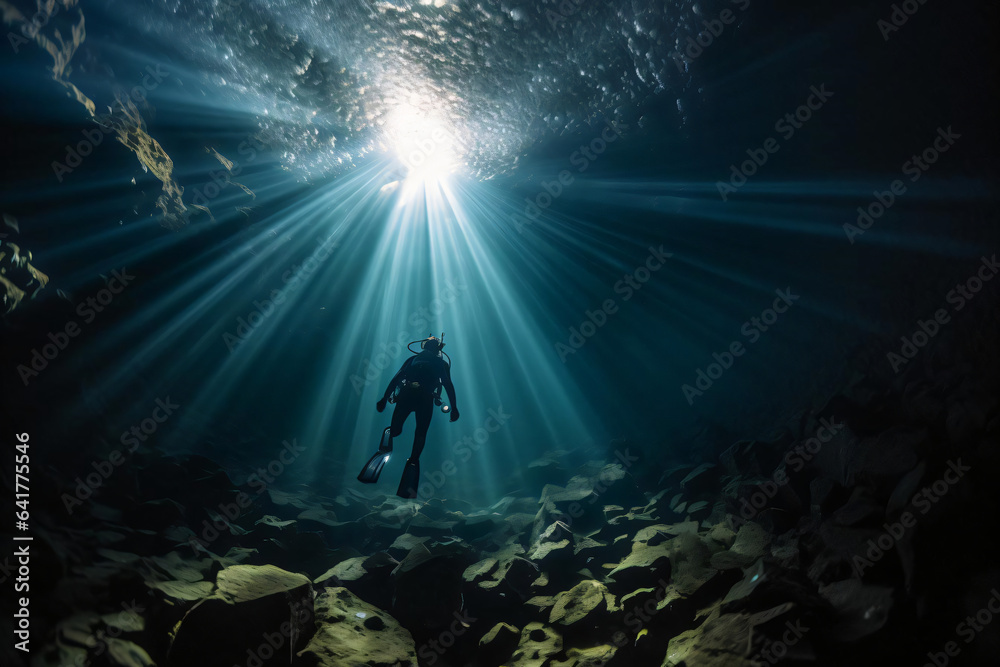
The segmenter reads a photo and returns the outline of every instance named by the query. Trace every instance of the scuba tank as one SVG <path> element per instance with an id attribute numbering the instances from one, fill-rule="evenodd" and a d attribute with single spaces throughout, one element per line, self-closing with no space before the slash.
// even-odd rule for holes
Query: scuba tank
<path id="1" fill-rule="evenodd" d="M 444 331 L 439 339 L 430 334 L 426 339 L 421 339 L 409 342 L 407 346 L 408 351 L 416 355 L 420 353 L 412 349 L 412 345 L 419 343 L 421 351 L 429 341 L 434 340 L 438 342 L 437 357 L 443 359 L 451 369 L 451 360 L 447 353 L 443 353 L 444 341 Z M 433 393 L 434 406 L 441 406 L 441 412 L 446 413 L 450 412 L 450 405 L 444 405 L 441 396 L 442 386 L 439 381 Z M 395 403 L 398 397 L 400 390 L 408 383 L 405 379 L 402 386 L 398 387 L 388 399 L 388 403 Z"/>

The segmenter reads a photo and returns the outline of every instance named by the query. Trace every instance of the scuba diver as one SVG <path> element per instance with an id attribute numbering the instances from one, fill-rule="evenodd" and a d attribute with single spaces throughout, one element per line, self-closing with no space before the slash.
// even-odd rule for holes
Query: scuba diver
<path id="1" fill-rule="evenodd" d="M 416 427 L 411 457 L 407 460 L 397 492 L 398 497 L 416 499 L 419 476 L 419 457 L 424 447 L 426 435 L 435 405 L 441 405 L 440 391 L 443 385 L 452 406 L 442 405 L 442 412 L 451 412 L 450 422 L 458 421 L 459 415 L 454 389 L 450 375 L 450 358 L 442 351 L 444 334 L 439 339 L 431 335 L 427 339 L 410 342 L 406 348 L 416 355 L 405 360 L 399 370 L 391 380 L 383 396 L 377 403 L 376 408 L 379 413 L 383 412 L 387 402 L 394 402 L 395 406 L 390 425 L 383 432 L 378 451 L 372 457 L 358 476 L 359 481 L 366 483 L 376 483 L 392 449 L 392 439 L 400 435 L 403 424 L 411 412 L 416 413 Z M 410 346 L 420 342 L 421 351 L 417 354 Z"/>

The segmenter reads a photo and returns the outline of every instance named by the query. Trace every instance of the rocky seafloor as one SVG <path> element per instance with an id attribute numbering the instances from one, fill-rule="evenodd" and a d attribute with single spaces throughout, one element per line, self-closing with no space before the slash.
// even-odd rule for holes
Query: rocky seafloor
<path id="1" fill-rule="evenodd" d="M 760 437 L 724 442 L 706 430 L 690 438 L 686 459 L 671 461 L 646 443 L 612 442 L 605 458 L 568 470 L 555 452 L 517 473 L 521 491 L 485 508 L 446 498 L 417 502 L 347 490 L 324 498 L 309 489 L 234 482 L 223 468 L 203 456 L 170 457 L 153 447 L 140 448 L 95 489 L 78 489 L 73 476 L 99 453 L 89 449 L 35 471 L 31 665 L 210 666 L 240 665 L 597 667 L 604 666 L 995 664 L 1000 651 L 1000 561 L 996 559 L 998 438 L 1000 432 L 995 311 L 984 311 L 967 336 L 944 335 L 896 376 L 859 371 L 833 396 Z M 7 644 L 4 665 L 21 660 Z M 857 369 L 875 368 L 872 359 L 857 359 Z"/>

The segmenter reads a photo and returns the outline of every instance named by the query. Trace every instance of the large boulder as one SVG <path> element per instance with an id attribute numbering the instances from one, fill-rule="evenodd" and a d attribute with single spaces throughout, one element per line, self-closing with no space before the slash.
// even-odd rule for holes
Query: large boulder
<path id="1" fill-rule="evenodd" d="M 600 582 L 593 580 L 581 582 L 568 591 L 563 592 L 556 596 L 556 602 L 550 612 L 549 623 L 567 626 L 575 624 L 590 625 L 597 625 L 606 617 L 608 613 L 616 610 L 614 595 Z"/>
<path id="2" fill-rule="evenodd" d="M 496 667 L 507 661 L 519 644 L 520 633 L 517 628 L 509 624 L 501 622 L 497 624 L 480 639 L 479 645 L 481 660 L 487 664 Z"/>
<path id="3" fill-rule="evenodd" d="M 685 665 L 704 667 L 750 667 L 758 663 L 750 661 L 746 656 L 750 633 L 750 616 L 746 614 L 732 614 L 720 615 L 716 612 L 698 628 L 684 632 L 671 639 L 662 667 L 679 667 Z"/>
<path id="4" fill-rule="evenodd" d="M 263 660 L 270 665 L 291 665 L 291 652 L 303 643 L 309 630 L 313 612 L 312 585 L 306 576 L 285 571 L 273 566 L 234 565 L 221 570 L 217 575 L 215 592 L 194 605 L 178 623 L 168 654 L 168 665 L 183 667 L 196 664 L 205 667 L 230 667 L 234 664 L 243 664 L 252 658 Z"/>
<path id="5" fill-rule="evenodd" d="M 562 652 L 563 646 L 562 637 L 553 629 L 541 623 L 530 623 L 522 629 L 519 644 L 511 659 L 507 664 L 511 667 L 547 667 L 556 656 Z"/>
<path id="6" fill-rule="evenodd" d="M 415 646 L 412 636 L 389 614 L 364 602 L 345 588 L 329 588 L 315 599 L 315 632 L 306 647 L 297 654 L 303 664 L 312 667 L 356 667 L 361 664 L 370 667 L 416 667 L 417 661 Z"/>
<path id="7" fill-rule="evenodd" d="M 653 546 L 643 542 L 634 542 L 632 552 L 607 574 L 615 583 L 617 588 L 621 590 L 632 590 L 639 587 L 655 583 L 658 577 L 668 581 L 671 573 L 671 561 L 672 549 L 670 543 L 664 543 Z"/>

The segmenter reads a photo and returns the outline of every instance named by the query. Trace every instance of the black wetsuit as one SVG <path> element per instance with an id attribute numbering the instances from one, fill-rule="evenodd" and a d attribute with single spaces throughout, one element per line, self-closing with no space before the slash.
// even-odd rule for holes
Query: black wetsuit
<path id="1" fill-rule="evenodd" d="M 387 399 L 398 386 L 402 385 L 394 407 L 389 434 L 394 438 L 400 435 L 404 423 L 411 412 L 416 414 L 416 428 L 411 459 L 417 460 L 422 452 L 434 409 L 434 396 L 439 384 L 444 387 L 450 400 L 453 411 L 457 411 L 455 394 L 448 365 L 436 352 L 424 351 L 405 361 L 386 389 L 383 399 Z"/>

